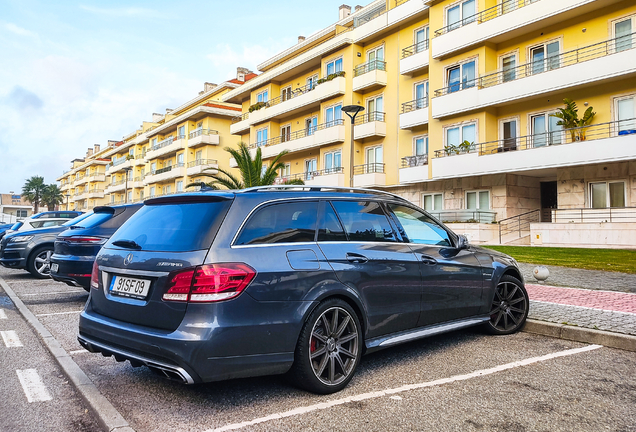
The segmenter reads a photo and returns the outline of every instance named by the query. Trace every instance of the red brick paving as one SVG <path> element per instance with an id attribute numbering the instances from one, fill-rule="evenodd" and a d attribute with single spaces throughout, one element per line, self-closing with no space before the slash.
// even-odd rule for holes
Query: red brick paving
<path id="1" fill-rule="evenodd" d="M 530 284 L 525 284 L 530 300 L 542 301 L 566 305 L 580 306 L 598 309 L 630 313 L 636 314 L 636 294 L 617 292 L 601 291 L 573 288 L 568 288 Z"/>

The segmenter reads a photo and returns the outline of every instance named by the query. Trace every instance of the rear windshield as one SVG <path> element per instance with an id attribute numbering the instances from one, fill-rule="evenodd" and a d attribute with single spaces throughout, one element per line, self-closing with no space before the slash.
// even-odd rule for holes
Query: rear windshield
<path id="1" fill-rule="evenodd" d="M 220 201 L 222 202 L 184 203 L 153 205 L 145 205 L 115 232 L 106 247 L 118 247 L 112 246 L 113 242 L 124 240 L 136 242 L 145 251 L 157 251 L 180 252 L 208 249 L 210 246 L 218 228 L 232 201 Z"/>
<path id="2" fill-rule="evenodd" d="M 74 224 L 74 227 L 79 228 L 91 228 L 99 225 L 113 216 L 113 213 L 107 212 L 102 212 L 98 213 L 92 213 L 87 217 L 82 219 Z"/>
<path id="3" fill-rule="evenodd" d="M 90 216 L 93 215 L 93 212 L 87 212 L 89 213 L 82 214 L 62 224 L 62 226 L 71 226 L 76 224 Z"/>
<path id="4" fill-rule="evenodd" d="M 11 228 L 11 230 L 18 230 L 23 224 L 23 222 L 18 222 L 14 224 Z"/>

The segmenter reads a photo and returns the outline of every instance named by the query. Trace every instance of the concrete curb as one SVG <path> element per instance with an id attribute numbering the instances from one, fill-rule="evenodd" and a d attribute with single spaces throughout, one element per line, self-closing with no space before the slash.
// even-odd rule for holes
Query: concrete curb
<path id="1" fill-rule="evenodd" d="M 530 333 L 563 339 L 586 343 L 602 345 L 608 347 L 636 352 L 636 336 L 610 332 L 568 325 L 528 319 L 522 330 L 522 331 Z"/>
<path id="2" fill-rule="evenodd" d="M 37 332 L 50 352 L 91 411 L 105 432 L 135 432 L 124 418 L 116 409 L 99 391 L 90 379 L 80 368 L 52 335 L 39 321 L 35 316 L 24 304 L 1 276 L 0 285 L 10 298 L 25 319 Z"/>

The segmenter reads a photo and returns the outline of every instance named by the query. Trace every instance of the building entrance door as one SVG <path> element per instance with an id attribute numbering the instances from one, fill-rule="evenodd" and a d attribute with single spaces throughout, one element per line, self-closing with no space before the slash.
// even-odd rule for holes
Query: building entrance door
<path id="1" fill-rule="evenodd" d="M 557 181 L 551 181 L 549 182 L 540 182 L 541 202 L 541 222 L 552 222 L 552 215 L 551 210 L 557 208 Z"/>

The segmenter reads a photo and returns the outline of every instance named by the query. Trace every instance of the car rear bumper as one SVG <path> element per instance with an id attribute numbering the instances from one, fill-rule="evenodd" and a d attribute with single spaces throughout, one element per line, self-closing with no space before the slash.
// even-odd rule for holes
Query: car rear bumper
<path id="1" fill-rule="evenodd" d="M 52 279 L 72 285 L 84 287 L 85 289 L 89 289 L 93 262 L 94 262 L 95 258 L 94 256 L 84 256 L 80 257 L 74 256 L 69 256 L 54 254 L 51 258 L 51 264 L 57 264 L 58 268 L 56 272 L 53 272 L 53 265 L 52 268 L 51 275 Z"/>

